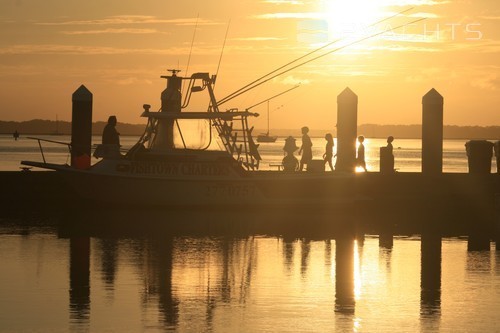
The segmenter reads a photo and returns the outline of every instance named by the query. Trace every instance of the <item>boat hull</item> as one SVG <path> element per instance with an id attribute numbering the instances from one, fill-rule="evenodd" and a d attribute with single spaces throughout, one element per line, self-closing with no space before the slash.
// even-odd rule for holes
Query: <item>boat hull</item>
<path id="1" fill-rule="evenodd" d="M 261 206 L 289 207 L 294 206 L 319 206 L 329 208 L 348 205 L 360 200 L 353 192 L 353 177 L 343 176 L 294 174 L 288 175 L 281 172 L 255 172 L 248 176 L 239 178 L 231 177 L 224 179 L 212 179 L 208 177 L 180 177 L 174 178 L 136 177 L 128 177 L 93 173 L 88 171 L 81 171 L 68 168 L 59 171 L 65 179 L 81 197 L 89 200 L 117 205 L 190 207 Z"/>
<path id="2" fill-rule="evenodd" d="M 264 135 L 259 135 L 256 140 L 257 142 L 262 143 L 272 143 L 276 142 L 277 138 L 276 136 Z"/>

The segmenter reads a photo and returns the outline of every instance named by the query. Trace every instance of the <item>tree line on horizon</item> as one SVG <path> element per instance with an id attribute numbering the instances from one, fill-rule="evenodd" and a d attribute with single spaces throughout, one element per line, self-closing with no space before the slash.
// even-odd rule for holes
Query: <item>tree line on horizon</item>
<path id="1" fill-rule="evenodd" d="M 36 119 L 32 120 L 19 122 L 11 121 L 0 121 L 0 134 L 12 134 L 16 130 L 22 135 L 69 135 L 71 132 L 71 122 L 65 121 L 57 121 Z M 421 125 L 393 125 L 363 124 L 358 126 L 358 134 L 368 137 L 379 138 L 383 138 L 391 135 L 397 138 L 406 139 L 417 139 L 421 138 Z M 465 126 L 445 125 L 443 129 L 444 138 L 449 139 L 481 139 L 500 140 L 500 126 Z M 139 135 L 143 134 L 145 124 L 140 124 L 118 123 L 117 128 L 121 135 Z M 276 129 L 270 130 L 274 135 L 283 136 L 300 136 L 300 128 L 295 129 Z M 336 134 L 334 130 L 310 128 L 310 135 L 316 137 L 322 137 L 327 133 Z M 92 130 L 94 135 L 100 135 L 106 125 L 105 121 L 93 122 Z M 255 129 L 252 134 L 256 135 L 265 130 L 263 129 Z"/>

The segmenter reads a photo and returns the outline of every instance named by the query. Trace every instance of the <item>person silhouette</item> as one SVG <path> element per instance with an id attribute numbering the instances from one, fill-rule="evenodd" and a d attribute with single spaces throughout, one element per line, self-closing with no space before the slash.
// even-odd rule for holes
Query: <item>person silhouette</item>
<path id="1" fill-rule="evenodd" d="M 365 139 L 362 135 L 358 137 L 359 146 L 358 147 L 357 153 L 356 166 L 362 167 L 366 173 L 367 171 L 365 159 L 365 148 L 363 143 Z"/>
<path id="2" fill-rule="evenodd" d="M 327 141 L 325 149 L 325 154 L 324 152 L 323 158 L 325 162 L 325 165 L 327 162 L 330 167 L 331 171 L 335 170 L 333 168 L 332 162 L 334 142 L 333 137 L 331 133 L 327 133 L 325 136 L 325 140 Z"/>
<path id="3" fill-rule="evenodd" d="M 386 150 L 389 157 L 389 168 L 391 171 L 392 173 L 394 170 L 394 162 L 393 147 L 392 142 L 394 141 L 394 137 L 393 136 L 389 136 L 387 139 L 387 143 Z"/>
<path id="4" fill-rule="evenodd" d="M 297 170 L 298 168 L 299 163 L 297 159 L 296 157 L 295 159 L 294 153 L 298 148 L 296 145 L 296 139 L 291 136 L 289 136 L 285 141 L 285 145 L 283 148 L 283 150 L 286 154 L 282 161 L 283 169 L 286 172 L 292 172 Z"/>
<path id="5" fill-rule="evenodd" d="M 94 152 L 93 156 L 97 158 L 117 158 L 121 157 L 120 148 L 120 142 L 119 133 L 116 129 L 117 120 L 116 116 L 111 116 L 108 118 L 108 122 L 103 131 L 102 138 L 102 144 L 97 146 Z M 134 148 L 134 154 L 140 148 L 136 145 L 132 148 Z"/>
<path id="6" fill-rule="evenodd" d="M 108 118 L 108 122 L 103 131 L 102 138 L 102 144 L 107 144 L 120 145 L 120 141 L 119 134 L 116 129 L 117 120 L 116 116 L 111 116 Z"/>
<path id="7" fill-rule="evenodd" d="M 20 135 L 18 131 L 17 132 L 17 128 L 13 134 L 13 138 L 16 140 L 14 141 L 17 141 Z"/>
<path id="8" fill-rule="evenodd" d="M 387 139 L 387 149 L 388 153 L 392 155 L 393 153 L 393 147 L 392 142 L 394 141 L 394 137 L 393 136 L 389 136 Z"/>
<path id="9" fill-rule="evenodd" d="M 301 128 L 302 136 L 302 143 L 301 147 L 299 151 L 299 155 L 302 155 L 300 162 L 299 170 L 302 171 L 304 166 L 304 165 L 308 165 L 312 159 L 312 142 L 309 136 L 308 137 L 309 128 L 305 126 Z"/>

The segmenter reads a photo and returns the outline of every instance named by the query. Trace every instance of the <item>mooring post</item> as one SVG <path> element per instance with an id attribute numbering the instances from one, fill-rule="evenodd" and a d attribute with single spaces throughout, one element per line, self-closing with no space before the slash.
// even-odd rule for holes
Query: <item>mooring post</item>
<path id="1" fill-rule="evenodd" d="M 441 249 L 442 245 L 440 231 L 434 228 L 428 226 L 422 231 L 421 242 L 421 313 L 426 314 L 432 314 L 440 311 L 441 295 Z"/>
<path id="2" fill-rule="evenodd" d="M 494 144 L 494 150 L 496 159 L 497 173 L 500 174 L 500 141 L 496 141 Z"/>
<path id="3" fill-rule="evenodd" d="M 338 95 L 337 100 L 337 157 L 335 166 L 335 170 L 345 172 L 355 172 L 356 158 L 357 119 L 358 96 L 353 91 L 347 87 L 343 92 Z"/>
<path id="4" fill-rule="evenodd" d="M 485 224 L 483 220 L 476 226 L 470 226 L 469 231 L 467 249 L 469 251 L 489 251 L 491 247 L 490 240 L 491 237 Z"/>
<path id="5" fill-rule="evenodd" d="M 91 161 L 92 129 L 92 111 L 93 95 L 83 84 L 72 94 L 72 121 L 71 144 L 71 166 L 81 169 L 86 169 L 90 167 Z"/>
<path id="6" fill-rule="evenodd" d="M 484 140 L 470 140 L 465 144 L 468 161 L 468 165 L 469 173 L 480 174 L 491 174 L 491 162 L 493 154 L 494 143 Z"/>
<path id="7" fill-rule="evenodd" d="M 393 228 L 389 229 L 389 226 L 385 226 L 384 230 L 381 230 L 379 237 L 379 247 L 385 248 L 388 249 L 392 249 L 393 247 L 393 233 L 392 229 Z"/>
<path id="8" fill-rule="evenodd" d="M 444 99 L 433 87 L 422 99 L 422 173 L 427 174 L 438 174 L 442 173 L 443 134 L 443 111 Z"/>

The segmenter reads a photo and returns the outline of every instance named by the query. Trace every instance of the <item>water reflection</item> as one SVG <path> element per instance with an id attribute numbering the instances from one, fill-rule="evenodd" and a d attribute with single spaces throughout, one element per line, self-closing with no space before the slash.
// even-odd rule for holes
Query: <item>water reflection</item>
<path id="1" fill-rule="evenodd" d="M 98 246 L 98 250 L 101 256 L 101 266 L 102 278 L 107 290 L 112 291 L 114 290 L 114 285 L 116 273 L 117 265 L 117 259 L 118 243 L 117 239 L 113 238 L 106 238 L 97 240 Z"/>
<path id="2" fill-rule="evenodd" d="M 391 270 L 392 264 L 391 266 L 392 260 L 392 248 L 387 248 L 380 246 L 379 249 L 379 260 L 385 267 L 386 272 L 387 276 L 391 276 Z"/>
<path id="3" fill-rule="evenodd" d="M 355 286 L 354 281 L 354 239 L 350 238 L 337 238 L 335 244 L 335 285 L 336 289 L 335 298 L 335 311 L 340 313 L 349 314 L 354 314 L 355 310 L 355 297 L 354 290 Z"/>
<path id="4" fill-rule="evenodd" d="M 178 311 L 179 301 L 173 295 L 173 284 L 172 280 L 173 266 L 173 256 L 174 242 L 171 236 L 159 239 L 154 239 L 151 244 L 151 253 L 153 265 L 149 266 L 151 271 L 147 274 L 157 277 L 153 279 L 156 285 L 149 290 L 149 294 L 157 294 L 160 312 L 162 315 L 161 321 L 168 327 L 175 327 L 178 321 Z"/>
<path id="5" fill-rule="evenodd" d="M 431 233 L 422 235 L 421 244 L 421 316 L 425 317 L 439 315 L 441 310 L 441 249 L 442 245 L 441 236 Z"/>
<path id="6" fill-rule="evenodd" d="M 305 278 L 307 274 L 309 258 L 310 248 L 311 247 L 310 240 L 306 239 L 302 239 L 301 244 L 301 275 L 304 279 Z"/>
<path id="7" fill-rule="evenodd" d="M 60 262 L 68 262 L 69 273 L 64 269 L 64 277 L 42 291 L 63 289 L 64 315 L 56 320 L 65 323 L 69 319 L 71 329 L 85 331 L 93 329 L 97 331 L 116 330 L 141 331 L 147 330 L 208 332 L 215 331 L 293 331 L 299 327 L 304 331 L 390 331 L 397 327 L 404 331 L 455 331 L 451 327 L 463 318 L 453 313 L 463 308 L 463 302 L 483 304 L 481 311 L 474 311 L 474 325 L 478 325 L 476 318 L 496 318 L 492 305 L 500 305 L 495 295 L 500 277 L 500 252 L 466 252 L 466 242 L 452 243 L 458 251 L 446 256 L 446 242 L 442 244 L 440 237 L 426 234 L 420 241 L 396 238 L 392 248 L 380 248 L 377 238 L 368 237 L 363 245 L 350 234 L 337 237 L 314 238 L 276 237 L 248 235 L 226 236 L 183 235 L 161 230 L 155 235 L 109 237 L 108 233 L 69 232 L 66 239 L 58 239 L 63 254 L 56 258 Z M 21 236 L 19 251 L 39 264 L 42 260 L 49 267 L 48 252 L 54 257 L 54 247 L 49 239 L 33 242 L 34 232 L 28 228 L 27 236 Z M 460 255 L 460 268 L 441 267 L 443 257 L 446 262 Z M 35 282 L 48 281 L 47 274 L 42 271 L 30 275 Z M 12 240 L 3 239 L 2 252 L 12 246 Z M 0 323 L 0 330 L 15 327 Z M 2 288 L 2 295 L 8 299 L 7 287 Z M 9 263 L 10 267 L 23 260 L 17 259 Z M 111 326 L 104 326 L 103 321 L 111 321 Z M 473 332 L 476 326 L 469 325 L 467 329 Z M 107 301 L 111 291 L 114 302 Z M 69 301 L 66 285 L 69 281 Z M 12 317 L 13 310 L 4 317 Z M 41 330 L 50 331 L 50 325 Z M 17 331 L 30 331 L 29 327 Z"/>
<path id="8" fill-rule="evenodd" d="M 70 300 L 69 304 L 70 308 L 70 320 L 83 323 L 88 322 L 90 315 L 90 238 L 82 236 L 78 237 L 74 237 L 70 238 L 70 274 L 69 278 L 70 282 L 70 287 L 69 294 Z"/>
<path id="9" fill-rule="evenodd" d="M 288 275 L 290 275 L 293 269 L 294 249 L 294 239 L 288 238 L 289 237 L 285 237 L 282 239 L 283 243 L 283 251 L 284 265 Z"/>

